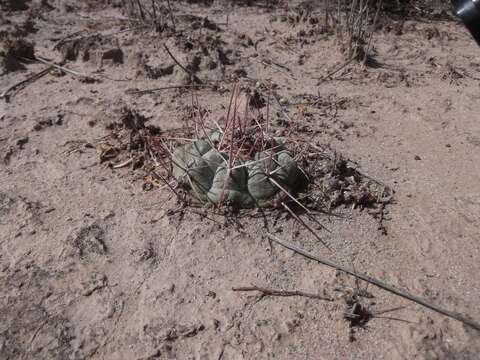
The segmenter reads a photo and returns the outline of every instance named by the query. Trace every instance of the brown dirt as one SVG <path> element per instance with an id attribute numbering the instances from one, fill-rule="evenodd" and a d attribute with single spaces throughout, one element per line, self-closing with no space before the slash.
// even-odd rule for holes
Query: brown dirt
<path id="1" fill-rule="evenodd" d="M 318 86 L 318 80 L 341 63 L 333 33 L 320 30 L 316 15 L 303 16 L 293 5 L 270 8 L 267 1 L 255 6 L 233 6 L 218 1 L 205 5 L 172 1 L 178 34 L 174 36 L 168 17 L 154 29 L 131 30 L 115 0 L 101 7 L 90 1 L 22 1 L 17 10 L 5 6 L 1 29 L 35 45 L 35 55 L 55 61 L 99 80 L 92 82 L 58 70 L 51 71 L 0 102 L 0 359 L 345 359 L 412 359 L 474 359 L 480 352 L 480 334 L 462 324 L 371 287 L 361 301 L 374 312 L 403 305 L 404 309 L 384 315 L 403 320 L 373 318 L 362 327 L 352 328 L 345 317 L 346 301 L 356 287 L 355 280 L 272 245 L 264 238 L 262 218 L 241 218 L 236 226 L 220 216 L 213 222 L 199 214 L 180 209 L 168 189 L 150 189 L 145 173 L 128 167 L 113 169 L 98 158 L 110 123 L 120 121 L 123 108 L 133 109 L 147 119 L 147 124 L 166 130 L 181 126 L 191 104 L 191 91 L 175 89 L 144 95 L 130 95 L 127 90 L 140 90 L 191 83 L 195 79 L 181 70 L 164 50 L 164 43 L 176 58 L 202 81 L 218 81 L 215 89 L 196 89 L 199 102 L 213 114 L 221 114 L 228 101 L 233 80 L 260 89 L 272 86 L 301 134 L 314 143 L 326 144 L 358 164 L 363 171 L 391 186 L 397 192 L 382 224 L 369 211 L 339 206 L 333 215 L 318 218 L 332 232 L 317 230 L 334 252 L 329 252 L 310 234 L 285 213 L 270 222 L 283 238 L 312 251 L 425 297 L 438 304 L 470 315 L 479 322 L 480 299 L 480 152 L 479 49 L 460 24 L 447 19 L 393 21 L 379 30 L 374 39 L 376 67 L 350 66 Z M 258 294 L 233 292 L 231 287 L 252 286 L 329 294 L 335 302 L 299 297 L 265 297 L 258 301 Z M 39 63 L 22 63 L 22 67 L 10 69 L 0 77 L 0 92 L 47 66 Z M 284 116 L 275 104 L 273 118 L 281 124 Z M 79 32 L 75 41 L 66 43 L 65 36 Z"/>

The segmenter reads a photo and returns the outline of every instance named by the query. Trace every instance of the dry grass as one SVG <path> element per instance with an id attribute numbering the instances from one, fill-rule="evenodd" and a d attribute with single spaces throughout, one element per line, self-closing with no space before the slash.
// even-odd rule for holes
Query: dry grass
<path id="1" fill-rule="evenodd" d="M 375 28 L 383 1 L 381 0 L 350 0 L 352 1 L 337 0 L 335 9 L 332 9 L 332 4 L 326 4 L 325 10 L 334 20 L 336 34 L 340 50 L 347 61 L 355 60 L 360 62 L 366 64 L 372 56 L 373 38 Z M 330 17 L 327 14 L 326 18 Z"/>
<path id="2" fill-rule="evenodd" d="M 165 1 L 155 0 L 122 0 L 122 6 L 124 11 L 134 25 L 142 24 L 147 25 L 160 32 L 171 26 L 175 30 L 175 21 L 170 0 Z"/>

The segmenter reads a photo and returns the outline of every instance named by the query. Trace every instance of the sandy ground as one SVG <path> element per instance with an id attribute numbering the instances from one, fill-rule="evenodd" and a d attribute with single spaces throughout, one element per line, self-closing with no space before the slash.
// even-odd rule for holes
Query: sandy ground
<path id="1" fill-rule="evenodd" d="M 2 29 L 35 42 L 35 55 L 64 63 L 66 67 L 101 80 L 93 83 L 58 71 L 48 73 L 0 103 L 0 359 L 8 359 L 448 359 L 475 359 L 480 352 L 480 334 L 460 323 L 370 286 L 367 291 L 374 297 L 362 299 L 374 312 L 401 306 L 405 308 L 371 320 L 362 328 L 352 328 L 343 316 L 346 306 L 341 296 L 357 286 L 352 278 L 303 258 L 275 245 L 270 248 L 259 219 L 241 218 L 242 230 L 219 217 L 213 222 L 189 212 L 177 213 L 178 204 L 167 189 L 145 190 L 143 174 L 128 167 L 113 169 L 100 161 L 96 147 L 107 134 L 106 125 L 118 120 L 123 106 L 136 110 L 162 129 L 180 127 L 191 100 L 190 90 L 178 89 L 132 96 L 125 91 L 185 84 L 185 74 L 163 49 L 163 43 L 186 65 L 201 45 L 208 49 L 201 57 L 197 77 L 219 82 L 219 90 L 203 89 L 196 91 L 200 104 L 214 113 L 223 111 L 228 104 L 232 78 L 246 84 L 269 83 L 283 99 L 288 117 L 306 127 L 314 143 L 327 144 L 358 164 L 363 171 L 393 187 L 396 195 L 382 226 L 366 209 L 336 208 L 337 215 L 319 217 L 331 232 L 318 231 L 334 252 L 328 252 L 314 237 L 284 213 L 273 226 L 288 241 L 400 287 L 480 321 L 480 147 L 479 102 L 480 50 L 461 26 L 454 21 L 412 19 L 378 31 L 374 39 L 376 67 L 349 66 L 318 86 L 320 78 L 342 63 L 332 33 L 317 33 L 315 21 L 284 21 L 283 15 L 295 14 L 294 7 L 269 9 L 262 6 L 232 7 L 215 2 L 211 7 L 172 2 L 180 36 L 148 30 L 131 31 L 119 8 L 112 5 L 92 7 L 77 1 L 51 1 L 49 6 L 26 2 L 27 9 L 2 13 Z M 300 297 L 260 297 L 254 293 L 232 292 L 231 287 L 252 285 L 324 293 L 336 300 L 325 301 Z M 0 91 L 47 67 L 36 62 L 0 76 Z M 62 38 L 77 32 L 100 35 L 67 50 L 53 48 Z M 219 29 L 202 20 L 207 16 Z M 305 101 L 314 97 L 316 106 Z M 277 107 L 277 118 L 284 116 Z"/>

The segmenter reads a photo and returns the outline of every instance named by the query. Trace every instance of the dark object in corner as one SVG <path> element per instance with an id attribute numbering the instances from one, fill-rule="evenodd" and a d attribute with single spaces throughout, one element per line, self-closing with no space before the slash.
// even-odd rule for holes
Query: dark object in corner
<path id="1" fill-rule="evenodd" d="M 478 44 L 480 45 L 480 0 L 452 0 L 453 5 L 455 14 L 460 17 Z"/>

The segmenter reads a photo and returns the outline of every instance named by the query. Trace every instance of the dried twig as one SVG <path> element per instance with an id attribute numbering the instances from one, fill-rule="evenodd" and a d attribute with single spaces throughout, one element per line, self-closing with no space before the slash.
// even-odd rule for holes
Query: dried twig
<path id="1" fill-rule="evenodd" d="M 157 173 L 153 170 L 151 170 L 150 173 L 154 178 L 161 181 L 165 183 L 165 185 L 169 187 L 172 192 L 176 195 L 177 199 L 183 201 L 183 198 L 169 182 L 163 177 Z"/>
<path id="2" fill-rule="evenodd" d="M 45 69 L 32 75 L 25 79 L 19 82 L 14 84 L 8 88 L 2 93 L 0 95 L 0 99 L 5 98 L 7 102 L 9 101 L 9 97 L 10 97 L 9 93 L 23 86 L 25 86 L 29 83 L 34 81 L 42 77 L 48 73 L 53 67 L 49 67 Z"/>
<path id="3" fill-rule="evenodd" d="M 249 58 L 250 61 L 253 61 L 263 65 L 266 67 L 269 67 L 273 70 L 282 74 L 292 79 L 296 80 L 296 78 L 291 74 L 293 74 L 291 70 L 286 66 L 282 64 L 273 61 L 264 57 L 265 58 L 259 59 L 261 60 L 254 58 Z"/>
<path id="4" fill-rule="evenodd" d="M 113 169 L 117 169 L 125 167 L 129 165 L 133 162 L 133 159 L 131 158 L 127 159 L 126 161 L 116 164 L 112 166 Z"/>
<path id="5" fill-rule="evenodd" d="M 86 29 L 82 29 L 82 30 L 72 33 L 62 38 L 54 45 L 53 50 L 58 50 L 62 44 L 66 42 L 70 39 L 86 31 Z"/>
<path id="6" fill-rule="evenodd" d="M 329 301 L 334 301 L 334 299 L 330 297 L 323 295 L 305 292 L 297 290 L 288 290 L 268 289 L 255 286 L 251 286 L 249 287 L 233 287 L 232 290 L 235 291 L 248 292 L 253 291 L 262 292 L 261 297 L 268 296 L 276 296 L 285 297 L 298 296 L 311 298 Z"/>
<path id="7" fill-rule="evenodd" d="M 319 79 L 318 78 L 317 86 L 320 85 L 326 80 L 340 71 L 347 67 L 347 66 L 356 58 L 352 57 L 346 61 L 330 72 L 326 75 Z"/>
<path id="8" fill-rule="evenodd" d="M 169 55 L 180 68 L 185 72 L 191 76 L 193 80 L 199 84 L 203 84 L 203 81 L 198 78 L 194 73 L 190 71 L 179 62 L 173 55 L 165 44 L 164 43 L 164 48 Z"/>
<path id="9" fill-rule="evenodd" d="M 311 215 L 311 211 L 307 208 L 301 203 L 283 187 L 275 180 L 271 177 L 268 177 L 268 180 L 286 195 L 292 200 L 299 206 L 308 214 Z"/>
<path id="10" fill-rule="evenodd" d="M 283 202 L 282 201 L 282 206 L 301 224 L 309 231 L 330 251 L 332 251 L 328 244 L 324 242 L 324 240 L 320 238 L 320 236 L 307 224 L 297 215 Z"/>
<path id="11" fill-rule="evenodd" d="M 404 290 L 398 289 L 377 279 L 371 277 L 367 275 L 360 273 L 341 265 L 339 265 L 329 260 L 323 259 L 312 254 L 303 249 L 279 239 L 279 238 L 270 233 L 267 233 L 267 237 L 271 240 L 288 249 L 293 251 L 298 254 L 327 266 L 344 272 L 350 275 L 367 282 L 389 292 L 428 308 L 436 312 L 461 322 L 480 332 L 480 324 L 462 314 L 444 309 Z"/>
<path id="12" fill-rule="evenodd" d="M 141 95 L 158 92 L 166 90 L 178 89 L 199 88 L 210 87 L 214 88 L 215 86 L 216 85 L 211 85 L 206 84 L 202 85 L 179 85 L 167 86 L 158 88 L 143 90 L 134 90 L 130 89 L 125 91 L 126 94 L 133 95 Z"/>
<path id="13" fill-rule="evenodd" d="M 360 170 L 358 166 L 353 162 L 351 160 L 347 160 L 347 166 L 351 168 L 357 173 L 361 176 L 372 181 L 378 185 L 382 186 L 388 191 L 392 191 L 391 187 L 385 183 L 371 176 L 362 170 Z M 321 150 L 322 151 L 322 155 L 332 161 L 335 161 L 335 157 L 331 155 L 327 154 L 317 147 L 312 144 L 309 144 L 311 147 L 317 150 Z"/>
<path id="14" fill-rule="evenodd" d="M 81 77 L 89 81 L 95 81 L 97 80 L 89 76 L 78 72 L 57 64 L 49 61 L 40 57 L 36 56 L 34 59 L 26 58 L 21 57 L 23 60 L 36 62 L 40 62 L 49 66 L 57 69 L 63 71 L 72 75 Z"/>

